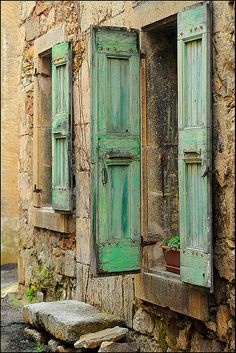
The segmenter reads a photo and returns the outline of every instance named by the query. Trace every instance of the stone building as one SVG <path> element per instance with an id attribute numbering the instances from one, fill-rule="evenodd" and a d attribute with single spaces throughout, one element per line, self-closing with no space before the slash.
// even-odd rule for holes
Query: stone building
<path id="1" fill-rule="evenodd" d="M 1 3 L 1 94 L 1 264 L 17 263 L 18 259 L 19 226 L 18 209 L 18 160 L 19 152 L 18 139 L 17 100 L 13 102 L 12 98 L 17 96 L 18 92 L 19 76 L 19 67 L 18 63 L 20 54 L 18 48 L 15 44 L 18 40 L 18 25 L 19 7 L 17 2 L 6 1 Z"/>
<path id="2" fill-rule="evenodd" d="M 143 351 L 234 351 L 235 313 L 234 258 L 235 254 L 234 229 L 234 49 L 235 42 L 234 23 L 235 2 L 230 1 L 47 1 L 20 1 L 19 47 L 22 51 L 19 102 L 19 127 L 20 163 L 19 172 L 20 228 L 19 284 L 23 292 L 33 285 L 44 294 L 46 300 L 77 299 L 123 317 Z M 163 239 L 180 233 L 180 274 L 166 271 L 161 246 Z"/>

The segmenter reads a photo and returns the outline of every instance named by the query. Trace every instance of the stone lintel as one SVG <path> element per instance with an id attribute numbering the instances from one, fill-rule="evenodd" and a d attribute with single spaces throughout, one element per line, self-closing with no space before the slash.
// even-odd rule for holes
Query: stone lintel
<path id="1" fill-rule="evenodd" d="M 75 225 L 72 219 L 72 215 L 71 214 L 67 214 L 59 213 L 54 210 L 50 207 L 45 207 L 41 208 L 34 208 L 34 212 L 33 221 L 34 226 L 37 227 L 46 229 L 63 233 L 73 233 L 75 230 Z"/>
<path id="2" fill-rule="evenodd" d="M 34 41 L 34 49 L 35 49 L 34 53 L 34 57 L 37 58 L 39 54 L 44 52 L 47 50 L 52 48 L 55 44 L 60 43 L 66 40 L 65 29 L 65 28 L 64 24 L 52 29 L 45 34 L 38 38 Z"/>
<path id="3" fill-rule="evenodd" d="M 209 319 L 208 292 L 203 288 L 194 286 L 181 282 L 179 275 L 165 271 L 158 270 L 154 270 L 151 272 L 144 272 L 139 276 L 136 277 L 135 288 L 136 297 L 156 305 L 163 307 L 167 307 L 173 311 L 204 321 L 208 321 Z"/>

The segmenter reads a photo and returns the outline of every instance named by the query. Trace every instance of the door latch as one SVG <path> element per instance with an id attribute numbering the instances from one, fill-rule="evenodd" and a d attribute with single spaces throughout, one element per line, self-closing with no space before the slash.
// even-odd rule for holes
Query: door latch
<path id="1" fill-rule="evenodd" d="M 102 183 L 104 186 L 107 182 L 108 178 L 107 170 L 105 166 L 105 164 L 102 169 Z"/>

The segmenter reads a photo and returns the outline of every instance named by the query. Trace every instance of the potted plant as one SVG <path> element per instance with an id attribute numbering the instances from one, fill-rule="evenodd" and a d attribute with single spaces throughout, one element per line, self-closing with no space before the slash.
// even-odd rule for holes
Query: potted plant
<path id="1" fill-rule="evenodd" d="M 166 270 L 170 272 L 178 273 L 179 275 L 180 271 L 180 239 L 179 235 L 175 235 L 170 238 L 171 239 L 166 239 L 162 242 L 161 247 L 163 251 L 166 263 Z"/>

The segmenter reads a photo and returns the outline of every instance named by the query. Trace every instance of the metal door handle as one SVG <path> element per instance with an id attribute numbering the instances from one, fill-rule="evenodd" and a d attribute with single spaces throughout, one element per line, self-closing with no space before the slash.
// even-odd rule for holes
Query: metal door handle
<path id="1" fill-rule="evenodd" d="M 104 186 L 107 182 L 108 178 L 107 170 L 105 166 L 102 168 L 102 183 Z"/>

